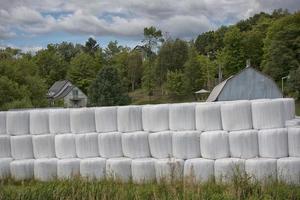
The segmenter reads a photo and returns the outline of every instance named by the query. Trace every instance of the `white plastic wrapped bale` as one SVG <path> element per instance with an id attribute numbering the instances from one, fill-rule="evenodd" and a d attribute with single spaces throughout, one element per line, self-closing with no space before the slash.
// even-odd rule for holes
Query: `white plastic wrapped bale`
<path id="1" fill-rule="evenodd" d="M 183 103 L 179 104 L 170 104 L 169 109 L 169 120 L 170 130 L 180 131 L 181 130 L 195 130 L 195 104 L 193 103 Z"/>
<path id="2" fill-rule="evenodd" d="M 286 128 L 279 128 L 277 129 L 269 129 L 261 130 L 258 132 L 258 136 L 259 152 L 260 157 L 272 158 L 276 158 L 287 157 L 288 155 L 288 133 Z"/>
<path id="3" fill-rule="evenodd" d="M 57 161 L 57 177 L 60 179 L 69 179 L 80 175 L 80 160 L 82 159 L 76 158 L 72 158 L 68 159 L 62 159 Z"/>
<path id="4" fill-rule="evenodd" d="M 144 158 L 140 159 L 136 159 L 132 160 L 132 178 L 133 182 L 137 183 L 141 183 L 152 182 L 156 180 L 155 165 L 155 159 L 153 158 Z"/>
<path id="5" fill-rule="evenodd" d="M 137 158 L 150 157 L 150 153 L 149 146 L 148 137 L 149 133 L 148 132 L 140 131 L 139 132 L 125 133 L 122 134 L 122 147 L 124 156 L 132 158 Z"/>
<path id="6" fill-rule="evenodd" d="M 253 128 L 256 129 L 266 129 L 279 128 L 283 128 L 285 124 L 283 103 L 282 101 L 252 101 L 252 112 Z"/>
<path id="7" fill-rule="evenodd" d="M 38 159 L 39 158 L 53 158 L 56 156 L 55 151 L 55 136 L 53 135 L 48 134 L 46 135 L 36 135 L 32 136 L 33 149 L 34 157 Z"/>
<path id="8" fill-rule="evenodd" d="M 46 158 L 42 159 L 35 159 L 34 162 L 34 177 L 36 180 L 43 181 L 49 181 L 53 180 L 57 178 L 57 163 L 58 159 L 54 158 Z"/>
<path id="9" fill-rule="evenodd" d="M 85 133 L 96 132 L 95 119 L 95 115 L 94 108 L 79 108 L 77 109 L 71 109 L 70 112 L 70 120 L 71 132 L 74 133 Z"/>
<path id="10" fill-rule="evenodd" d="M 168 131 L 164 131 L 162 132 L 150 133 L 148 137 L 150 150 L 152 157 L 157 158 L 167 158 L 172 157 L 172 132 Z"/>
<path id="11" fill-rule="evenodd" d="M 80 158 L 84 158 L 95 157 L 99 156 L 98 145 L 98 133 L 88 133 L 86 134 L 76 134 L 75 137 L 76 148 L 77 156 Z"/>
<path id="12" fill-rule="evenodd" d="M 172 139 L 172 150 L 174 158 L 187 159 L 200 157 L 200 136 L 201 132 L 199 131 L 181 131 L 177 132 L 173 132 Z"/>
<path id="13" fill-rule="evenodd" d="M 218 103 L 201 103 L 196 105 L 195 115 L 196 117 L 196 129 L 202 131 L 206 131 L 221 130 L 222 128 L 222 122 L 221 117 L 220 104 Z"/>
<path id="14" fill-rule="evenodd" d="M 112 178 L 113 180 L 117 180 L 123 182 L 128 182 L 131 178 L 132 175 L 131 166 L 132 159 L 123 157 L 119 157 L 121 158 L 112 158 L 107 160 L 106 163 L 106 177 L 108 178 Z"/>
<path id="15" fill-rule="evenodd" d="M 0 112 L 0 135 L 5 134 L 7 134 L 6 125 L 6 112 Z"/>
<path id="16" fill-rule="evenodd" d="M 258 146 L 258 131 L 256 130 L 244 130 L 240 131 L 235 131 L 229 132 L 229 141 L 230 153 L 231 157 L 249 159 L 249 158 L 253 158 L 258 156 L 259 147 Z"/>
<path id="17" fill-rule="evenodd" d="M 10 177 L 10 163 L 14 160 L 11 158 L 0 158 L 0 180 L 3 179 Z"/>
<path id="18" fill-rule="evenodd" d="M 85 158 L 87 159 L 82 159 L 80 162 L 80 175 L 90 180 L 95 180 L 93 179 L 101 180 L 105 178 L 106 170 L 106 159 L 104 158 Z"/>
<path id="19" fill-rule="evenodd" d="M 234 158 L 225 158 L 221 159 L 217 159 L 215 162 L 215 167 L 214 165 L 215 170 L 214 172 L 215 176 L 215 180 L 221 182 L 229 182 L 233 180 L 234 176 L 240 176 L 245 174 L 245 161 L 244 159 Z"/>
<path id="20" fill-rule="evenodd" d="M 292 98 L 279 98 L 277 99 L 272 100 L 275 101 L 281 101 L 283 103 L 284 115 L 284 120 L 287 121 L 285 120 L 290 120 L 295 118 L 295 100 Z"/>
<path id="21" fill-rule="evenodd" d="M 153 132 L 164 131 L 169 129 L 169 105 L 167 104 L 162 104 L 158 105 L 147 105 L 143 106 L 142 110 L 142 114 L 143 128 L 145 131 Z"/>
<path id="22" fill-rule="evenodd" d="M 206 182 L 214 179 L 214 165 L 215 161 L 213 160 L 201 158 L 196 158 L 192 159 L 189 159 L 185 161 L 184 170 L 184 176 L 186 181 L 191 182 L 198 182 L 196 183 L 202 182 Z"/>
<path id="23" fill-rule="evenodd" d="M 15 160 L 10 163 L 11 176 L 16 180 L 26 180 L 34 178 L 34 159 L 27 159 L 23 160 Z"/>
<path id="24" fill-rule="evenodd" d="M 77 156 L 76 151 L 75 138 L 75 134 L 62 134 L 60 135 L 56 135 L 55 138 L 55 147 L 56 157 L 59 158 L 63 159 L 66 158 L 73 158 Z"/>
<path id="25" fill-rule="evenodd" d="M 33 134 L 48 134 L 50 133 L 49 126 L 49 111 L 44 109 L 45 110 L 34 110 L 30 111 L 30 133 Z"/>
<path id="26" fill-rule="evenodd" d="M 122 157 L 123 156 L 122 145 L 121 133 L 119 132 L 110 132 L 106 133 L 100 133 L 98 136 L 98 143 L 99 153 L 101 157 L 108 158 Z"/>
<path id="27" fill-rule="evenodd" d="M 10 136 L 8 135 L 0 135 L 0 158 L 11 157 L 11 151 Z"/>
<path id="28" fill-rule="evenodd" d="M 248 176 L 249 175 L 250 176 L 252 181 L 263 181 L 261 182 L 269 181 L 272 179 L 276 179 L 277 173 L 277 161 L 276 159 L 268 158 L 254 158 L 252 159 L 247 159 L 245 162 L 245 170 Z"/>
<path id="29" fill-rule="evenodd" d="M 24 135 L 29 134 L 29 112 L 27 111 L 8 111 L 7 114 L 6 123 L 7 133 L 11 135 Z"/>
<path id="30" fill-rule="evenodd" d="M 117 107 L 102 107 L 98 108 L 95 108 L 95 115 L 96 131 L 99 132 L 113 132 L 117 131 Z"/>
<path id="31" fill-rule="evenodd" d="M 294 157 L 300 157 L 300 126 L 298 127 L 292 127 L 288 128 L 288 146 L 289 156 Z"/>
<path id="32" fill-rule="evenodd" d="M 296 119 L 293 119 L 285 121 L 285 127 L 291 127 L 300 126 L 300 119 L 294 118 Z"/>
<path id="33" fill-rule="evenodd" d="M 288 157 L 284 158 L 281 158 L 277 160 L 277 172 L 278 180 L 282 181 L 289 184 L 300 184 L 300 158 L 292 157 Z"/>
<path id="34" fill-rule="evenodd" d="M 118 107 L 117 114 L 118 127 L 118 131 L 122 132 L 126 132 L 141 131 L 142 129 L 142 110 L 140 106 L 120 106 L 122 107 Z"/>
<path id="35" fill-rule="evenodd" d="M 169 159 L 157 159 L 155 163 L 156 178 L 157 182 L 166 181 L 166 182 L 170 182 L 182 179 L 183 175 L 184 167 L 184 161 L 181 159 L 167 158 Z"/>
<path id="36" fill-rule="evenodd" d="M 30 135 L 22 135 L 18 136 L 11 136 L 11 153 L 13 158 L 16 159 L 29 159 L 34 158 L 33 151 L 32 136 Z"/>
<path id="37" fill-rule="evenodd" d="M 200 144 L 201 154 L 203 158 L 212 159 L 217 159 L 229 157 L 230 153 L 229 152 L 229 147 L 228 132 L 226 131 L 209 131 L 201 133 L 200 138 Z"/>
<path id="38" fill-rule="evenodd" d="M 49 125 L 50 133 L 54 134 L 71 133 L 70 122 L 70 109 L 51 109 L 49 113 Z"/>
<path id="39" fill-rule="evenodd" d="M 223 129 L 228 131 L 243 130 L 252 129 L 252 122 L 251 105 L 250 101 L 231 101 L 233 102 L 226 103 L 221 105 L 221 109 L 222 123 Z"/>

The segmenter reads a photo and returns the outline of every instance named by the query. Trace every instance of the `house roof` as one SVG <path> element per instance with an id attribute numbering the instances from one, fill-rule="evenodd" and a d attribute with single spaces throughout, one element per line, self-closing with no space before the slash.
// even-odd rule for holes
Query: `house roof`
<path id="1" fill-rule="evenodd" d="M 57 99 L 63 98 L 71 92 L 71 91 L 74 87 L 70 81 L 66 80 L 60 80 L 62 81 L 57 81 L 52 85 L 48 91 L 47 96 L 48 98 Z"/>
<path id="2" fill-rule="evenodd" d="M 223 89 L 228 82 L 230 80 L 235 77 L 239 75 L 246 70 L 251 69 L 258 73 L 262 75 L 273 82 L 276 86 L 278 90 L 280 90 L 279 89 L 273 79 L 269 76 L 250 66 L 248 66 L 236 74 L 223 81 L 216 86 L 215 87 L 210 94 L 206 101 L 209 102 L 216 101 L 218 97 L 221 93 Z"/>

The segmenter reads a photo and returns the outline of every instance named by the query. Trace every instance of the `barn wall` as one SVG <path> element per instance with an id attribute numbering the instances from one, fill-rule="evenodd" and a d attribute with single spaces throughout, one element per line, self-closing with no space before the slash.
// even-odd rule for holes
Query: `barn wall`
<path id="1" fill-rule="evenodd" d="M 250 99 L 271 98 L 281 98 L 282 95 L 277 86 L 272 80 L 251 68 L 248 68 L 243 71 L 231 79 L 227 81 L 227 82 L 223 89 L 218 98 L 219 101 L 234 100 Z"/>

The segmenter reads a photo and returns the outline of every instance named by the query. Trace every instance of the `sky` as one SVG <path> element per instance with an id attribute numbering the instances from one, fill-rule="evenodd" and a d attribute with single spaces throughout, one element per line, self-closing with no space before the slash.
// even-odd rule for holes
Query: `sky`
<path id="1" fill-rule="evenodd" d="M 111 41 L 116 40 L 122 45 L 133 47 L 139 43 L 143 37 L 143 31 L 144 27 L 155 26 L 172 37 L 186 39 L 191 39 L 197 37 L 200 33 L 216 29 L 222 25 L 228 25 L 233 24 L 240 20 L 245 19 L 261 11 L 270 13 L 275 9 L 282 8 L 294 12 L 300 9 L 300 0 L 0 0 L 0 49 L 8 46 L 21 49 L 24 51 L 36 51 L 47 46 L 50 43 L 59 43 L 63 41 L 83 44 L 90 37 L 94 37 L 103 48 Z"/>

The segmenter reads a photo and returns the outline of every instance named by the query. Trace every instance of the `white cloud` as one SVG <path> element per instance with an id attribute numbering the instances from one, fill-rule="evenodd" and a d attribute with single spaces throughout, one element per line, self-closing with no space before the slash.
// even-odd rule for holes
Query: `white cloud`
<path id="1" fill-rule="evenodd" d="M 83 34 L 99 36 L 121 36 L 132 37 L 141 36 L 145 26 L 154 25 L 176 37 L 193 37 L 200 33 L 211 29 L 215 29 L 218 25 L 226 23 L 234 23 L 239 20 L 244 19 L 258 12 L 265 11 L 270 13 L 273 9 L 282 8 L 286 8 L 292 11 L 297 11 L 300 7 L 299 0 L 251 0 L 247 1 L 243 0 L 184 0 L 180 1 L 174 0 L 93 0 L 86 1 L 78 0 L 46 0 L 42 1 L 38 0 L 1 0 L 0 15 L 0 39 L 8 38 L 20 34 L 26 34 L 30 35 L 35 34 L 51 33 L 56 31 L 67 32 L 74 34 Z"/>

